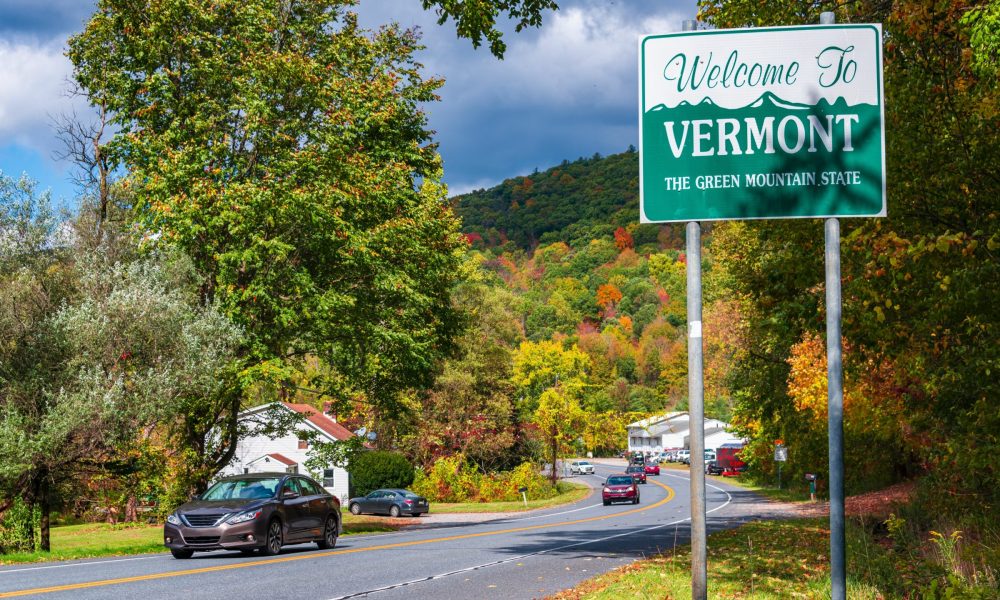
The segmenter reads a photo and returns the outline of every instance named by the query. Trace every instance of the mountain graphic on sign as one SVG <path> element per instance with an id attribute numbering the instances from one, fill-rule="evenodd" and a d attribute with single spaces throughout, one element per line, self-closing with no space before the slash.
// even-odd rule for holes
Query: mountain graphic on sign
<path id="1" fill-rule="evenodd" d="M 874 107 L 874 105 L 866 103 L 849 104 L 843 96 L 838 96 L 836 100 L 832 103 L 825 98 L 821 98 L 813 105 L 785 100 L 768 91 L 749 104 L 736 110 L 747 109 L 779 109 L 789 111 L 800 111 L 807 110 L 820 113 L 832 112 L 837 113 L 852 107 Z M 731 109 L 726 109 L 719 106 L 710 97 L 705 97 L 697 104 L 693 104 L 685 99 L 672 108 L 663 103 L 659 103 L 646 112 L 650 113 L 668 111 L 700 109 L 709 113 L 726 112 Z"/>
<path id="2" fill-rule="evenodd" d="M 771 92 L 765 92 L 756 100 L 747 106 L 747 108 L 757 108 L 768 105 L 791 110 L 807 110 L 813 107 L 810 105 L 786 101 L 780 98 Z"/>

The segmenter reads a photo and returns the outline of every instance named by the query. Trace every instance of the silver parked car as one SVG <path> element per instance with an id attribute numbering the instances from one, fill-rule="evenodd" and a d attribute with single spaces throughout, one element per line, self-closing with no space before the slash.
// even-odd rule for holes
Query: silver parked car
<path id="1" fill-rule="evenodd" d="M 592 475 L 595 471 L 593 465 L 587 461 L 574 461 L 570 463 L 570 470 L 571 474 L 582 474 L 580 475 L 588 474 Z"/>

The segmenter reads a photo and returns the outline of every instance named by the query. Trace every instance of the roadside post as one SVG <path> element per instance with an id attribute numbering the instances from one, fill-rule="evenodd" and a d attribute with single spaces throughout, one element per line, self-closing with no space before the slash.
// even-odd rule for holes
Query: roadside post
<path id="1" fill-rule="evenodd" d="M 805 479 L 809 482 L 810 490 L 810 501 L 815 503 L 816 499 L 815 495 L 816 493 L 816 481 L 817 477 L 816 474 L 810 473 L 805 473 Z"/>
<path id="2" fill-rule="evenodd" d="M 787 462 L 788 454 L 788 450 L 782 440 L 776 440 L 775 443 L 774 460 L 777 466 L 777 488 L 781 490 L 781 472 L 783 464 Z"/>
<path id="3" fill-rule="evenodd" d="M 525 508 L 526 509 L 528 508 L 528 504 L 526 496 L 526 492 L 529 491 L 527 487 L 521 486 L 518 490 L 522 495 L 523 500 Z"/>
<path id="4" fill-rule="evenodd" d="M 880 24 L 836 24 L 833 13 L 823 13 L 818 25 L 698 31 L 696 20 L 684 21 L 682 32 L 649 35 L 639 38 L 639 108 L 640 222 L 645 223 L 686 223 L 689 406 L 692 456 L 704 456 L 704 434 L 701 239 L 703 221 L 803 218 L 824 219 L 827 332 L 831 555 L 831 599 L 845 599 L 843 481 L 843 412 L 839 217 L 885 217 L 885 139 L 882 73 L 882 33 Z M 692 599 L 707 598 L 705 483 L 701 461 L 691 461 Z"/>

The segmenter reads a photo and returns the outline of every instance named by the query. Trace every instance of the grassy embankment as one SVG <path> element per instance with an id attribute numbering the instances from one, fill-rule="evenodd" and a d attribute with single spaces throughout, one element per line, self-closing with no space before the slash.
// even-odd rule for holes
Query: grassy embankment
<path id="1" fill-rule="evenodd" d="M 0 555 L 0 564 L 23 563 L 66 560 L 121 555 L 128 555 L 163 552 L 162 525 L 148 525 L 91 523 L 53 527 L 51 531 L 51 552 L 19 553 Z M 354 516 L 344 510 L 344 535 L 395 531 L 405 525 L 412 524 L 412 520 L 394 520 L 390 518 L 364 515 Z M 522 501 L 498 503 L 477 503 L 431 504 L 432 512 L 511 512 L 525 509 Z M 574 502 L 587 496 L 589 488 L 580 484 L 560 483 L 561 495 L 545 500 L 528 500 L 529 509 L 544 508 Z"/>
<path id="2" fill-rule="evenodd" d="M 929 532 L 914 526 L 919 508 L 912 504 L 876 508 L 877 514 L 856 514 L 848 517 L 846 534 L 847 572 L 847 597 L 851 600 L 875 600 L 913 598 L 1000 599 L 1000 529 L 980 521 L 966 522 L 967 531 L 959 531 L 961 526 L 942 528 L 943 532 Z M 829 521 L 824 517 L 752 522 L 738 528 L 713 534 L 708 537 L 708 577 L 710 598 L 765 600 L 791 598 L 821 599 L 829 597 Z M 558 600 L 645 599 L 681 599 L 690 597 L 690 546 L 679 546 L 672 551 L 641 561 L 587 581 L 576 588 L 554 596 Z M 788 501 L 802 500 L 806 495 L 802 490 L 780 490 L 729 478 L 727 481 L 777 500 Z"/>
<path id="3" fill-rule="evenodd" d="M 52 527 L 50 540 L 52 552 L 17 553 L 0 555 L 0 564 L 55 561 L 108 556 L 163 552 L 163 525 L 90 523 Z M 344 535 L 394 531 L 404 524 L 395 525 L 390 521 L 376 517 L 356 516 L 346 513 L 344 517 Z"/>

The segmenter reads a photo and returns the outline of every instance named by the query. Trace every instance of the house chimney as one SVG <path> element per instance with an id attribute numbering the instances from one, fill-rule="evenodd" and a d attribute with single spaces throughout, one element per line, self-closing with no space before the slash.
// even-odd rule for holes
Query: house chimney
<path id="1" fill-rule="evenodd" d="M 332 408 L 332 402 L 327 401 L 323 403 L 322 408 L 324 414 L 328 414 L 331 412 Z"/>

